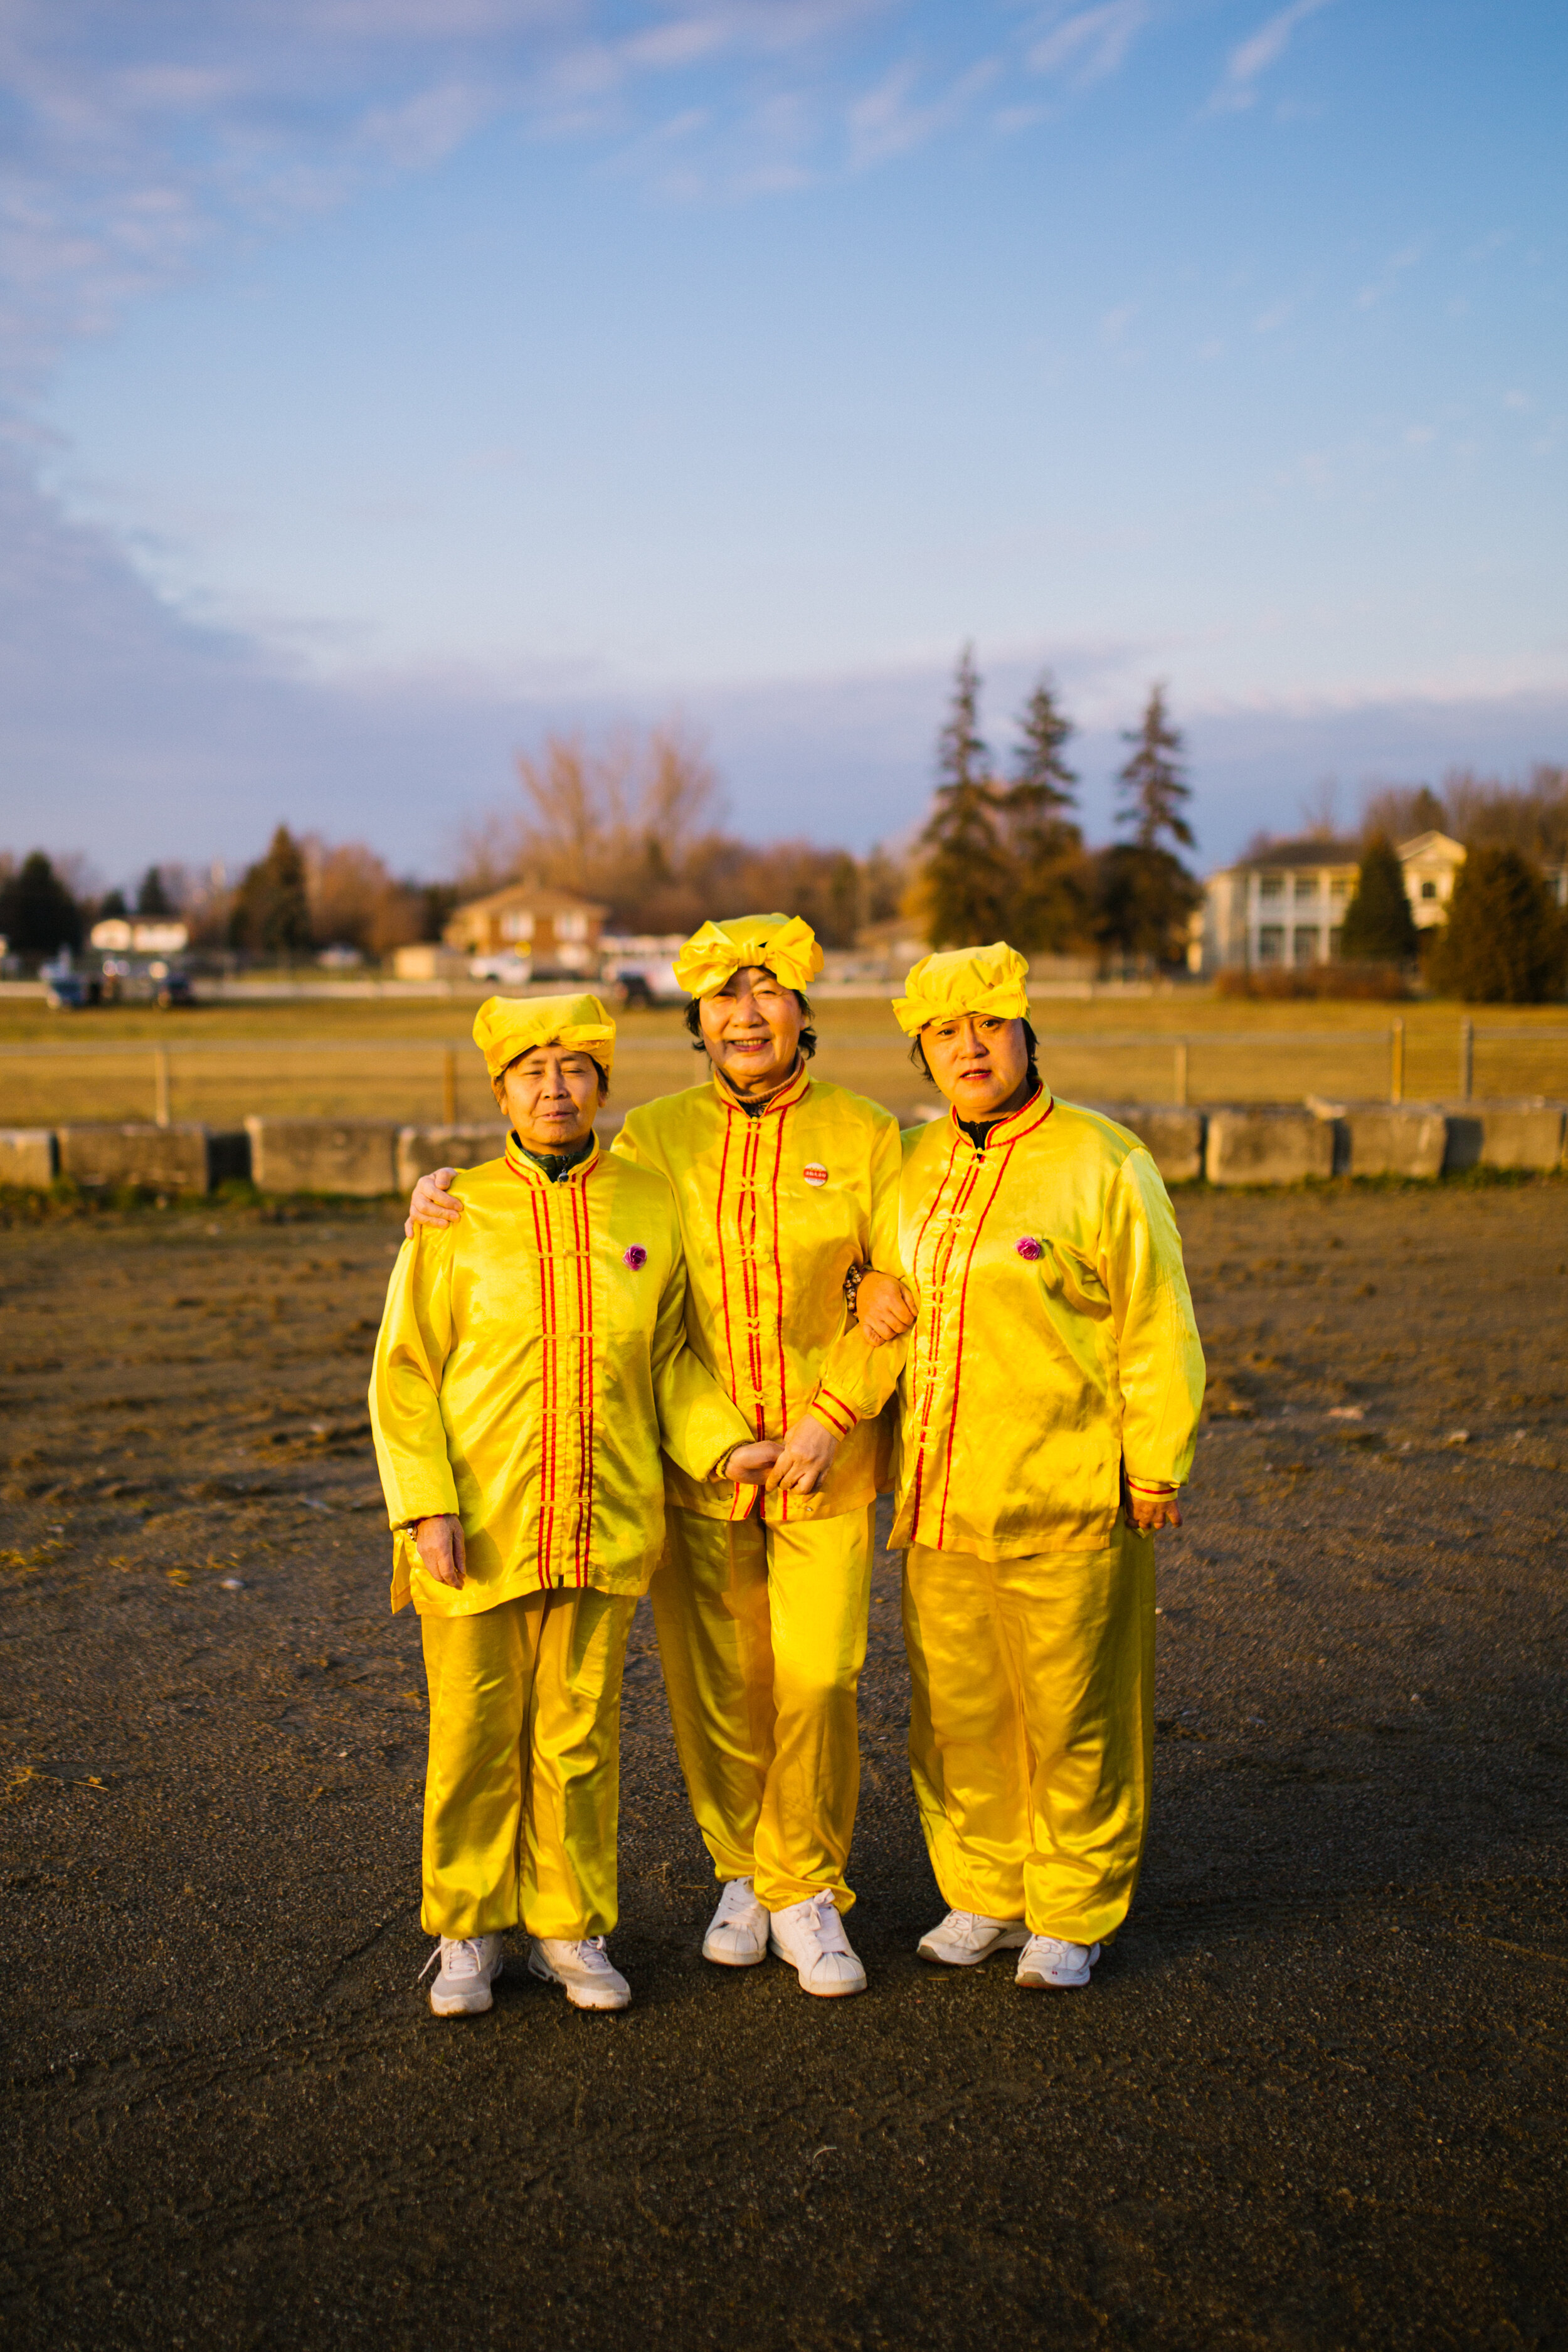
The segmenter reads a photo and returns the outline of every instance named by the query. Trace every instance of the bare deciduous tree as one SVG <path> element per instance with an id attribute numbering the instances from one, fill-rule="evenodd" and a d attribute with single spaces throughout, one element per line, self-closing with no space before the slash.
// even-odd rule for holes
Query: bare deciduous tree
<path id="1" fill-rule="evenodd" d="M 517 764 L 525 809 L 512 843 L 512 868 L 549 885 L 615 902 L 651 867 L 662 877 L 677 872 L 705 820 L 717 814 L 720 796 L 716 774 L 700 740 L 676 719 L 646 731 L 619 729 L 595 748 L 578 732 L 548 736 L 539 752 L 520 754 Z"/>

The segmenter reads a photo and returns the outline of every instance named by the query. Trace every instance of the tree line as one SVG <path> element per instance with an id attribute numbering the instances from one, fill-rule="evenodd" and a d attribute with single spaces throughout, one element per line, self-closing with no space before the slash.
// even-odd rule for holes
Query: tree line
<path id="1" fill-rule="evenodd" d="M 1019 715 L 1011 763 L 998 764 L 981 732 L 980 682 L 972 647 L 963 648 L 938 751 L 939 781 L 931 816 L 921 835 L 915 905 L 930 943 L 938 948 L 1005 938 L 1025 953 L 1067 954 L 1099 950 L 1156 965 L 1184 961 L 1190 919 L 1203 888 L 1176 853 L 1195 844 L 1185 809 L 1192 795 L 1183 760 L 1183 738 L 1171 720 L 1163 686 L 1152 688 L 1139 726 L 1124 734 L 1130 753 L 1119 773 L 1116 828 L 1127 836 L 1094 851 L 1086 846 L 1078 817 L 1078 778 L 1065 755 L 1074 730 L 1049 672 L 1041 675 Z"/>
<path id="2" fill-rule="evenodd" d="M 236 883 L 176 866 L 149 866 L 133 893 L 97 894 L 37 850 L 17 864 L 0 854 L 0 930 L 13 953 L 35 960 L 81 947 L 93 922 L 109 914 L 185 919 L 197 947 L 286 961 L 342 945 L 376 959 L 410 941 L 437 939 L 457 903 L 525 878 L 597 901 L 614 932 L 688 932 L 717 908 L 784 907 L 805 916 L 829 949 L 852 948 L 868 929 L 903 927 L 939 948 L 1006 938 L 1030 955 L 1091 953 L 1152 965 L 1181 963 L 1201 886 L 1179 856 L 1194 845 L 1184 747 L 1162 686 L 1152 688 L 1117 780 L 1116 840 L 1095 849 L 1085 845 L 1069 747 L 1075 731 L 1050 675 L 1040 675 L 1018 715 L 1009 756 L 998 760 L 983 734 L 980 677 L 970 648 L 962 654 L 937 747 L 937 781 L 928 819 L 906 853 L 877 847 L 863 856 L 797 838 L 759 845 L 725 829 L 718 780 L 702 743 L 679 724 L 618 731 L 598 741 L 559 732 L 517 761 L 521 800 L 468 834 L 451 883 L 400 878 L 363 842 L 334 845 L 281 825 Z M 1542 878 L 1542 866 L 1568 862 L 1568 769 L 1539 766 L 1522 786 L 1457 773 L 1442 787 L 1384 788 L 1367 802 L 1360 874 L 1342 933 L 1345 960 L 1423 970 L 1439 992 L 1481 1001 L 1526 1001 L 1556 993 L 1568 979 L 1568 929 Z M 1468 845 L 1446 927 L 1416 934 L 1394 844 L 1428 829 L 1449 833 Z"/>
<path id="3" fill-rule="evenodd" d="M 1340 949 L 1344 961 L 1408 967 L 1419 961 L 1424 978 L 1438 993 L 1477 1003 L 1550 1002 L 1568 982 L 1568 910 L 1559 906 L 1546 880 L 1545 868 L 1568 864 L 1568 770 L 1539 764 L 1525 786 L 1493 784 L 1464 771 L 1448 779 L 1441 797 L 1427 787 L 1385 788 L 1368 801 L 1366 835 L 1354 891 L 1346 909 Z M 1432 831 L 1447 834 L 1466 846 L 1444 923 L 1421 933 L 1414 921 L 1396 844 Z"/>
<path id="4" fill-rule="evenodd" d="M 73 883 L 42 851 L 33 851 L 17 865 L 0 856 L 0 932 L 9 952 L 33 961 L 82 949 L 94 924 L 110 918 L 178 919 L 186 924 L 195 947 L 268 959 L 303 957 L 331 946 L 347 946 L 374 960 L 420 939 L 437 939 L 459 894 L 456 886 L 395 878 L 377 854 L 362 842 L 331 845 L 315 835 L 298 837 L 279 824 L 261 856 L 248 865 L 234 886 L 176 864 L 149 866 L 131 897 L 117 887 L 100 893 Z"/>
<path id="5" fill-rule="evenodd" d="M 524 878 L 584 898 L 605 908 L 605 929 L 623 934 L 688 934 L 718 909 L 786 908 L 808 919 L 827 948 L 850 948 L 863 929 L 899 914 L 908 881 L 901 861 L 878 847 L 863 857 L 796 837 L 759 845 L 726 831 L 719 778 L 701 740 L 677 720 L 646 730 L 618 729 L 595 743 L 579 731 L 552 733 L 539 750 L 518 756 L 521 804 L 493 814 L 466 836 L 460 879 L 468 897 Z"/>

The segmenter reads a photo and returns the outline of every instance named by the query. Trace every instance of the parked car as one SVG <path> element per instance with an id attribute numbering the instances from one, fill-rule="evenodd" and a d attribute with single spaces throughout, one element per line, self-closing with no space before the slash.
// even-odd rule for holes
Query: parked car
<path id="1" fill-rule="evenodd" d="M 195 1001 L 189 975 L 160 957 L 148 961 L 129 957 L 106 957 L 103 961 L 99 1001 L 108 1003 L 152 1003 L 163 1009 L 192 1005 Z"/>
<path id="2" fill-rule="evenodd" d="M 633 961 L 621 960 L 611 969 L 612 989 L 624 1007 L 648 1009 L 664 1006 L 685 1006 L 689 995 L 675 982 L 668 957 L 652 957 Z"/>
<path id="3" fill-rule="evenodd" d="M 64 956 L 40 969 L 46 986 L 46 1000 L 52 1009 L 75 1010 L 103 1004 L 153 1004 L 163 1009 L 192 1005 L 195 1001 L 189 975 L 159 957 L 150 960 L 121 956 L 104 956 L 97 969 L 77 971 Z"/>
<path id="4" fill-rule="evenodd" d="M 46 986 L 46 1001 L 51 1009 L 76 1010 L 101 1002 L 101 981 L 68 970 L 51 970 L 47 967 L 40 972 Z"/>

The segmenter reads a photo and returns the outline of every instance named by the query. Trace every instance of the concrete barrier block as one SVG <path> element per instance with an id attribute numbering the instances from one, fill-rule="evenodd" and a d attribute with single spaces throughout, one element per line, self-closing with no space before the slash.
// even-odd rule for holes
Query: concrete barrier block
<path id="1" fill-rule="evenodd" d="M 1563 1158 L 1565 1108 L 1562 1103 L 1534 1097 L 1490 1102 L 1455 1103 L 1447 1107 L 1447 1136 L 1445 1172 L 1459 1172 L 1479 1165 L 1503 1170 L 1546 1170 L 1558 1168 Z"/>
<path id="2" fill-rule="evenodd" d="M 1209 1182 L 1219 1185 L 1275 1185 L 1331 1177 L 1334 1171 L 1338 1120 L 1304 1109 L 1263 1106 L 1209 1110 L 1207 1117 L 1205 1171 Z"/>
<path id="3" fill-rule="evenodd" d="M 57 1170 L 57 1147 L 54 1130 L 47 1129 L 0 1129 L 0 1185 L 42 1189 L 47 1189 L 54 1180 Z"/>
<path id="4" fill-rule="evenodd" d="M 397 1127 L 388 1121 L 277 1118 L 251 1115 L 245 1122 L 250 1143 L 252 1180 L 260 1191 L 276 1193 L 308 1192 L 368 1197 L 393 1193 L 398 1189 L 395 1163 Z"/>
<path id="5" fill-rule="evenodd" d="M 1395 1176 L 1434 1180 L 1443 1172 L 1447 1147 L 1448 1121 L 1439 1106 L 1429 1105 L 1347 1105 L 1340 1120 L 1349 1138 L 1348 1170 L 1354 1176 Z"/>
<path id="6" fill-rule="evenodd" d="M 395 1160 L 396 1190 L 401 1193 L 410 1192 L 420 1176 L 444 1165 L 468 1169 L 503 1155 L 508 1130 L 504 1120 L 484 1124 L 405 1126 L 397 1133 Z"/>
<path id="7" fill-rule="evenodd" d="M 60 1174 L 84 1187 L 136 1186 L 151 1190 L 207 1192 L 211 1183 L 210 1136 L 204 1124 L 181 1122 L 163 1127 L 149 1123 L 67 1125 L 58 1130 Z"/>
<path id="8" fill-rule="evenodd" d="M 1124 1103 L 1093 1105 L 1101 1114 L 1131 1130 L 1146 1146 L 1166 1185 L 1194 1181 L 1203 1174 L 1205 1118 L 1203 1111 L 1180 1105 Z"/>

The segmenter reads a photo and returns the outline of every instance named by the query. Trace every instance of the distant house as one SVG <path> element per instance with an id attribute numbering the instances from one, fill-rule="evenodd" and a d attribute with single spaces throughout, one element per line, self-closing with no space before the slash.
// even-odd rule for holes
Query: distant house
<path id="1" fill-rule="evenodd" d="M 1399 854 L 1405 873 L 1406 892 L 1417 928 L 1426 929 L 1445 922 L 1457 875 L 1467 857 L 1465 845 L 1438 831 L 1427 831 L 1399 845 Z"/>
<path id="2" fill-rule="evenodd" d="M 1188 953 L 1189 969 L 1208 975 L 1226 969 L 1307 966 L 1338 957 L 1345 909 L 1354 893 L 1362 852 L 1357 843 L 1313 837 L 1278 843 L 1207 877 L 1203 906 L 1194 916 Z M 1417 927 L 1426 928 L 1445 921 L 1456 876 L 1466 856 L 1464 845 L 1437 832 L 1426 832 L 1398 846 L 1408 896 Z"/>
<path id="3" fill-rule="evenodd" d="M 1209 877 L 1189 950 L 1189 968 L 1205 974 L 1226 969 L 1311 964 L 1330 960 L 1338 953 L 1344 910 L 1355 888 L 1360 854 L 1356 844 L 1321 838 L 1278 843 Z"/>
<path id="4" fill-rule="evenodd" d="M 468 957 L 471 966 L 482 962 L 506 967 L 504 976 L 521 981 L 532 976 L 596 974 L 605 908 L 573 895 L 530 883 L 518 883 L 457 908 L 444 930 L 447 948 Z"/>
<path id="5" fill-rule="evenodd" d="M 180 954 L 189 943 L 189 928 L 183 922 L 163 919 L 130 919 L 110 918 L 94 924 L 89 934 L 89 946 L 95 950 L 121 955 L 132 952 L 154 955 Z"/>

